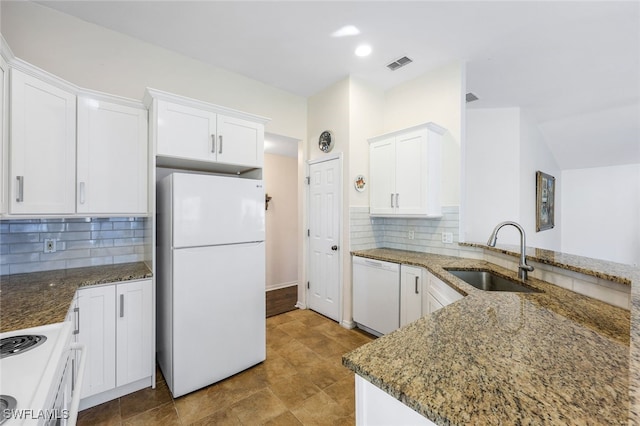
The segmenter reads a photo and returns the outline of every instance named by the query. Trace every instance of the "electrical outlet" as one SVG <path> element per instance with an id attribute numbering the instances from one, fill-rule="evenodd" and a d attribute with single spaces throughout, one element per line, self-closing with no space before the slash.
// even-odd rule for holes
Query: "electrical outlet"
<path id="1" fill-rule="evenodd" d="M 414 238 L 414 232 L 415 231 L 412 230 L 408 231 L 408 238 L 409 240 L 413 240 Z"/>
<path id="2" fill-rule="evenodd" d="M 449 232 L 442 232 L 442 242 L 446 244 L 454 243 L 453 242 L 453 233 Z"/>
<path id="3" fill-rule="evenodd" d="M 56 240 L 52 239 L 45 239 L 44 244 L 44 253 L 51 253 L 56 252 Z"/>

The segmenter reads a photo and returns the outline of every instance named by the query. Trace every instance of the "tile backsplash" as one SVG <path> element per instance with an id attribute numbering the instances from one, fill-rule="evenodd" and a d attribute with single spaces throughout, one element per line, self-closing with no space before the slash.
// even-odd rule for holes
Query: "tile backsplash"
<path id="1" fill-rule="evenodd" d="M 411 218 L 391 218 L 369 217 L 369 207 L 350 207 L 350 230 L 351 250 L 362 250 L 382 247 L 455 256 L 459 255 L 459 206 L 448 206 L 443 208 L 443 217 L 435 219 Z M 442 243 L 442 233 L 450 233 L 452 237 L 452 243 Z"/>
<path id="2" fill-rule="evenodd" d="M 72 218 L 50 219 L 0 220 L 0 275 L 5 275 L 80 267 L 145 261 L 150 257 L 151 231 L 151 221 L 144 217 L 115 217 L 113 218 Z M 55 239 L 56 251 L 52 253 L 44 253 L 44 246 L 47 239 Z"/>

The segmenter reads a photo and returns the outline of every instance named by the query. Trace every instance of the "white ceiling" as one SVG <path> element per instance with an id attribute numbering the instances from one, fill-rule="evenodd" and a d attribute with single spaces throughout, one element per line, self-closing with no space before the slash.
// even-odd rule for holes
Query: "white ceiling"
<path id="1" fill-rule="evenodd" d="M 565 2 L 481 1 L 242 1 L 38 1 L 63 12 L 306 97 L 312 95 L 349 75 L 360 77 L 385 90 L 456 59 L 467 62 L 467 89 L 480 97 L 469 108 L 519 106 L 529 111 L 536 120 L 561 168 L 589 167 L 640 162 L 640 3 L 636 1 L 571 1 Z M 409 65 L 391 73 L 385 65 L 405 54 L 415 61 Z M 337 38 L 330 35 L 345 25 L 355 25 L 362 32 L 355 36 Z M 373 46 L 373 53 L 364 59 L 353 54 L 357 45 L 365 42 Z"/>

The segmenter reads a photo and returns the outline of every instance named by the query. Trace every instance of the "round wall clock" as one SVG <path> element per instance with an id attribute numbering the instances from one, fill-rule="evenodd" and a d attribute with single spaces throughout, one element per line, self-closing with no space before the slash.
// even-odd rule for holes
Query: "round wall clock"
<path id="1" fill-rule="evenodd" d="M 326 153 L 330 152 L 332 149 L 334 145 L 334 141 L 333 136 L 331 132 L 327 130 L 325 130 L 320 134 L 319 139 L 318 145 L 320 150 Z"/>

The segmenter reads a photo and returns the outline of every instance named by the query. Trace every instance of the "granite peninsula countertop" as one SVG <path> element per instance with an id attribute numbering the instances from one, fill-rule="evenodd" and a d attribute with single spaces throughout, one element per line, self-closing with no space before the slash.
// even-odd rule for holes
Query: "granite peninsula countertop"
<path id="1" fill-rule="evenodd" d="M 77 288 L 122 281 L 150 278 L 153 274 L 144 262 L 131 263 L 68 269 L 10 275 L 0 277 L 0 332 L 5 332 L 60 322 L 64 321 Z"/>
<path id="2" fill-rule="evenodd" d="M 518 273 L 485 261 L 389 249 L 375 249 L 351 252 L 358 256 L 424 267 L 467 297 L 359 348 L 343 356 L 342 364 L 438 425 L 533 424 L 628 424 L 636 418 L 636 370 L 633 350 L 636 328 L 629 324 L 634 313 L 532 278 L 527 283 L 542 293 L 501 293 L 478 290 L 447 272 L 446 268 L 477 270 L 487 268 L 500 275 L 516 279 Z M 633 272 L 624 278 L 635 284 Z"/>

